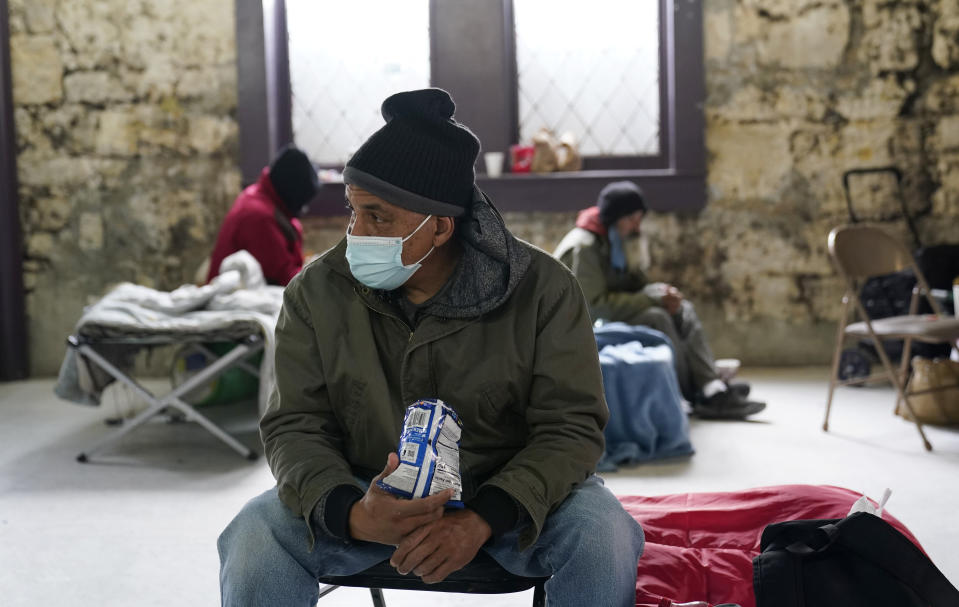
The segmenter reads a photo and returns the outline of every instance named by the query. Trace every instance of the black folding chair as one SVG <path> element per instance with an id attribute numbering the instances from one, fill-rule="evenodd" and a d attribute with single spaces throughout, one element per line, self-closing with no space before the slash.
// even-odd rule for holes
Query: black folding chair
<path id="1" fill-rule="evenodd" d="M 550 578 L 532 578 L 516 576 L 503 569 L 497 562 L 481 550 L 468 565 L 447 577 L 444 581 L 434 584 L 427 584 L 413 574 L 401 575 L 386 560 L 357 574 L 349 576 L 328 576 L 320 577 L 320 599 L 341 586 L 369 588 L 374 607 L 385 607 L 382 589 L 414 590 L 421 591 L 481 594 L 500 594 L 520 592 L 534 587 L 533 607 L 546 607 L 545 584 Z"/>

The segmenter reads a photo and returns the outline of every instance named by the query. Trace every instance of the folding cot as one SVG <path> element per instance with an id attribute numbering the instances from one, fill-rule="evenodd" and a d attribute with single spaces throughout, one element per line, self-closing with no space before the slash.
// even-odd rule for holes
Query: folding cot
<path id="1" fill-rule="evenodd" d="M 152 418 L 172 409 L 182 414 L 185 421 L 194 421 L 247 459 L 254 460 L 259 455 L 232 437 L 183 399 L 187 394 L 220 376 L 230 368 L 241 367 L 259 377 L 260 371 L 246 362 L 251 356 L 262 351 L 264 347 L 264 341 L 258 330 L 238 340 L 235 348 L 164 394 L 157 396 L 147 389 L 128 372 L 121 369 L 97 351 L 97 346 L 153 346 L 190 344 L 209 353 L 204 343 L 225 341 L 222 335 L 211 335 L 201 341 L 191 342 L 172 335 L 158 335 L 132 342 L 121 338 L 97 340 L 75 335 L 68 337 L 68 346 L 112 378 L 126 385 L 147 402 L 149 406 L 114 432 L 101 439 L 93 446 L 78 454 L 77 461 L 87 462 L 90 456 L 104 449 Z"/>
<path id="2" fill-rule="evenodd" d="M 259 266 L 247 252 L 241 251 L 223 261 L 220 275 L 207 286 L 185 285 L 169 293 L 123 282 L 85 310 L 73 333 L 67 340 L 68 347 L 55 390 L 61 398 L 84 404 L 98 404 L 103 388 L 118 380 L 147 402 L 147 408 L 76 457 L 83 462 L 156 416 L 168 412 L 197 423 L 242 456 L 255 460 L 257 454 L 228 434 L 188 402 L 187 395 L 236 367 L 259 377 L 258 404 L 262 413 L 273 381 L 273 334 L 282 299 L 282 288 L 265 285 Z M 133 356 L 140 350 L 160 346 L 179 346 L 201 355 L 208 363 L 164 394 L 156 395 L 134 377 Z M 206 344 L 229 343 L 233 347 L 222 354 L 214 353 Z M 261 354 L 258 365 L 252 362 Z"/>

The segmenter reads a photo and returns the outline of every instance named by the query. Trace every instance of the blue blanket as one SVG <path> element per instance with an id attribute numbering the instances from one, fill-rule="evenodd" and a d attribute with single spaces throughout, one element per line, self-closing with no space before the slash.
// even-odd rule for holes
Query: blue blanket
<path id="1" fill-rule="evenodd" d="M 640 326 L 631 326 L 624 323 L 610 323 L 594 329 L 598 348 L 606 398 L 610 411 L 610 420 L 605 430 L 606 451 L 598 466 L 600 471 L 611 471 L 622 465 L 663 458 L 688 455 L 694 452 L 689 437 L 689 427 L 672 361 L 673 351 L 669 338 L 664 333 Z"/>

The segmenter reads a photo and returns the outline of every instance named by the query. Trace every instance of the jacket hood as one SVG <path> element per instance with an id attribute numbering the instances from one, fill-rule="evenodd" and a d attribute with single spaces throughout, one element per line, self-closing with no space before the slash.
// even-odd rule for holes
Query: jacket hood
<path id="1" fill-rule="evenodd" d="M 424 311 L 435 316 L 453 319 L 468 319 L 493 311 L 507 300 L 528 270 L 531 258 L 528 248 L 507 229 L 501 216 L 484 192 L 474 186 L 473 198 L 469 213 L 457 219 L 456 234 L 462 249 L 456 268 L 448 281 L 426 305 Z M 325 256 L 323 261 L 355 282 L 345 258 L 345 238 Z"/>
<path id="2" fill-rule="evenodd" d="M 528 269 L 530 262 L 530 252 L 507 228 L 501 216 L 484 192 L 474 185 L 472 205 L 469 214 L 458 219 L 457 234 L 463 250 L 456 269 L 447 285 L 427 307 L 426 312 L 437 316 L 451 318 L 470 318 L 492 311 L 507 300 Z"/>
<path id="3" fill-rule="evenodd" d="M 577 217 L 576 226 L 603 237 L 607 237 L 608 229 L 600 220 L 598 205 L 581 210 Z"/>

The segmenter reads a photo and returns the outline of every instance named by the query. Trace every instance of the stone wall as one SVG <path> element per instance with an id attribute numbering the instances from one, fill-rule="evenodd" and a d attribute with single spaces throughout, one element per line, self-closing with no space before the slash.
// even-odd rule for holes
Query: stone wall
<path id="1" fill-rule="evenodd" d="M 895 164 L 905 173 L 905 197 L 926 245 L 959 240 L 959 9 L 955 0 L 704 0 L 707 96 L 708 207 L 692 215 L 652 214 L 643 226 L 651 242 L 653 277 L 675 283 L 698 305 L 718 355 L 740 357 L 750 364 L 802 364 L 828 362 L 841 291 L 824 250 L 827 231 L 847 219 L 841 174 L 849 168 Z M 208 252 L 219 221 L 238 190 L 234 18 L 232 0 L 11 0 L 13 69 L 32 368 L 34 374 L 54 373 L 62 355 L 62 342 L 87 300 L 118 280 L 129 280 L 166 289 L 188 281 Z M 861 178 L 852 183 L 853 198 L 862 214 L 906 235 L 895 216 L 898 203 L 890 180 Z M 550 251 L 573 222 L 574 213 L 509 214 L 506 222 L 520 236 Z M 308 219 L 306 249 L 318 253 L 342 236 L 345 219 Z"/>
<path id="2" fill-rule="evenodd" d="M 25 270 L 31 374 L 55 374 L 63 354 L 63 342 L 89 298 L 102 294 L 109 285 L 126 280 L 168 290 L 191 279 L 196 268 L 208 254 L 219 222 L 240 187 L 237 154 L 235 35 L 233 0 L 10 0 L 11 46 L 21 217 L 26 251 Z"/>
<path id="3" fill-rule="evenodd" d="M 841 173 L 851 168 L 895 165 L 904 173 L 903 196 L 925 245 L 959 241 L 959 49 L 959 5 L 953 0 L 876 1 L 872 0 L 709 0 L 705 1 L 706 99 L 709 204 L 697 217 L 661 218 L 658 246 L 653 249 L 666 278 L 675 279 L 704 310 L 718 351 L 752 361 L 786 363 L 828 362 L 841 290 L 825 251 L 828 231 L 848 218 Z M 893 178 L 881 177 L 851 179 L 850 197 L 862 218 L 882 222 L 911 243 L 902 219 Z"/>

